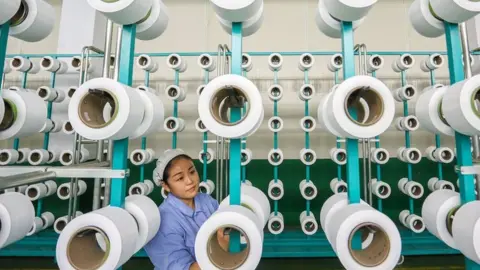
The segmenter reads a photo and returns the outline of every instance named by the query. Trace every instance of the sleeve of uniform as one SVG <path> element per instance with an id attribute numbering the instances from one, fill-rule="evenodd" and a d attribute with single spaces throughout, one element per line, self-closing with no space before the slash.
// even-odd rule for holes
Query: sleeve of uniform
<path id="1" fill-rule="evenodd" d="M 158 233 L 144 248 L 153 265 L 154 265 L 156 269 L 169 270 L 188 270 L 195 259 L 190 254 L 187 247 L 185 245 L 185 236 L 174 222 L 168 222 L 169 218 L 162 218 L 162 222 Z"/>

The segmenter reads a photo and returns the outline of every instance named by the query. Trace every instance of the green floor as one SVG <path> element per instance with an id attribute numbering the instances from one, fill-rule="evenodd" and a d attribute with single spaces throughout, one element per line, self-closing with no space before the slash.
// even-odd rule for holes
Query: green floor
<path id="1" fill-rule="evenodd" d="M 290 270 L 294 267 L 302 266 L 302 270 L 312 270 L 325 269 L 338 270 L 343 269 L 336 258 L 309 259 L 263 259 L 259 265 L 258 270 L 267 269 Z M 464 269 L 464 262 L 462 256 L 443 256 L 413 256 L 405 258 L 404 264 L 395 269 L 407 269 L 430 270 Z M 49 258 L 22 258 L 0 258 L 0 269 L 21 269 L 25 270 L 42 269 L 57 269 L 53 259 Z M 133 259 L 123 266 L 123 270 L 154 269 L 148 259 Z"/>

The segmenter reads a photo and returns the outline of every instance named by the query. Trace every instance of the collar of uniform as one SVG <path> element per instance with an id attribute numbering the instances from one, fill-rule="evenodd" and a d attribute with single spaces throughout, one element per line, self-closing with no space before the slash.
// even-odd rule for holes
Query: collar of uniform
<path id="1" fill-rule="evenodd" d="M 199 200 L 199 196 L 198 195 L 194 197 L 195 207 L 195 209 L 193 209 L 184 202 L 175 196 L 173 194 L 169 193 L 166 200 L 170 204 L 177 209 L 183 214 L 187 216 L 193 217 L 195 213 L 200 212 L 202 212 L 201 204 Z"/>

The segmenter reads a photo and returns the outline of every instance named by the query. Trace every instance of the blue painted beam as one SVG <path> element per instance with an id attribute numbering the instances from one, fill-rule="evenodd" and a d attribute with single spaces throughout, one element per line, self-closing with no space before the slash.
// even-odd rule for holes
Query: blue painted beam
<path id="1" fill-rule="evenodd" d="M 121 55 L 119 69 L 119 73 L 118 82 L 131 86 L 134 66 L 134 53 L 135 45 L 136 25 L 124 25 L 122 32 L 122 41 L 120 45 Z M 128 149 L 128 138 L 114 141 L 112 160 L 112 169 L 123 170 L 127 169 Z M 127 178 L 123 179 L 112 179 L 111 188 L 111 194 L 110 203 L 112 206 L 123 207 L 126 193 L 126 186 Z"/>

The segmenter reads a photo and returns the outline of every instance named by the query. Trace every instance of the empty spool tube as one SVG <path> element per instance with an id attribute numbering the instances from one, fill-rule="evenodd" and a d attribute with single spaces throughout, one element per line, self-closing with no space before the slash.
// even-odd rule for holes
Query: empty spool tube
<path id="1" fill-rule="evenodd" d="M 417 94 L 417 89 L 412 85 L 408 85 L 401 87 L 393 91 L 393 93 L 392 93 L 395 100 L 399 102 L 408 101 L 415 97 Z"/>
<path id="2" fill-rule="evenodd" d="M 215 159 L 215 154 L 213 149 L 209 148 L 207 148 L 205 153 L 203 149 L 199 151 L 199 155 L 198 156 L 199 160 L 203 165 L 204 160 L 204 156 L 206 159 L 206 163 L 209 164 Z"/>
<path id="3" fill-rule="evenodd" d="M 307 235 L 314 235 L 318 230 L 318 224 L 313 213 L 313 212 L 310 211 L 309 215 L 307 215 L 307 211 L 303 211 L 300 216 L 300 221 L 303 233 Z"/>
<path id="4" fill-rule="evenodd" d="M 252 159 L 253 154 L 251 150 L 247 148 L 245 149 L 241 149 L 241 166 L 245 166 L 249 164 Z"/>
<path id="5" fill-rule="evenodd" d="M 277 235 L 282 233 L 284 229 L 284 218 L 282 214 L 283 213 L 277 212 L 277 214 L 276 216 L 274 211 L 270 215 L 268 223 L 268 228 L 269 232 L 273 234 L 273 235 Z"/>
<path id="6" fill-rule="evenodd" d="M 377 164 L 381 164 L 381 165 L 385 164 L 389 161 L 390 155 L 388 151 L 384 148 L 372 148 L 370 154 L 371 152 L 371 157 L 370 155 L 372 162 L 373 162 Z"/>
<path id="7" fill-rule="evenodd" d="M 283 128 L 284 125 L 283 120 L 281 117 L 277 116 L 272 116 L 268 121 L 268 127 L 270 131 L 275 132 L 280 132 Z"/>
<path id="8" fill-rule="evenodd" d="M 176 117 L 171 116 L 167 118 L 166 118 L 164 122 L 164 128 L 166 131 L 171 133 L 176 132 L 182 132 L 185 128 L 185 123 L 184 119 L 180 118 L 176 118 Z"/>
<path id="9" fill-rule="evenodd" d="M 316 90 L 314 86 L 311 84 L 306 84 L 302 85 L 297 94 L 300 99 L 300 100 L 305 101 L 311 100 L 315 95 L 316 94 Z"/>
<path id="10" fill-rule="evenodd" d="M 268 159 L 269 163 L 273 166 L 278 166 L 282 163 L 284 158 L 282 150 L 277 148 L 278 149 L 271 149 L 268 154 Z"/>
<path id="11" fill-rule="evenodd" d="M 278 53 L 274 53 L 270 55 L 268 59 L 269 67 L 271 71 L 277 71 L 281 70 L 283 62 L 283 57 Z"/>
<path id="12" fill-rule="evenodd" d="M 301 55 L 299 59 L 298 67 L 300 71 L 307 71 L 312 68 L 315 62 L 315 59 L 313 55 L 309 53 L 305 53 Z"/>
<path id="13" fill-rule="evenodd" d="M 268 195 L 270 199 L 275 200 L 280 200 L 284 195 L 284 186 L 282 181 L 278 179 L 276 183 L 274 179 L 273 179 L 269 182 L 268 189 Z"/>
<path id="14" fill-rule="evenodd" d="M 374 195 L 381 199 L 387 199 L 391 194 L 391 188 L 389 184 L 385 182 L 381 181 L 379 181 L 375 178 L 372 178 L 369 184 L 370 191 L 371 190 Z"/>
<path id="15" fill-rule="evenodd" d="M 313 182 L 312 181 L 308 181 L 308 183 L 305 179 L 300 182 L 299 187 L 302 197 L 306 200 L 312 200 L 316 197 L 318 192 L 317 188 Z"/>
<path id="16" fill-rule="evenodd" d="M 335 194 L 342 193 L 344 193 L 348 191 L 347 183 L 343 180 L 340 180 L 339 182 L 338 178 L 335 178 L 330 181 L 330 187 L 331 191 Z"/>
<path id="17" fill-rule="evenodd" d="M 308 166 L 313 165 L 316 161 L 317 158 L 315 150 L 303 148 L 300 152 L 300 158 L 302 162 L 303 163 Z"/>
<path id="18" fill-rule="evenodd" d="M 279 101 L 282 99 L 284 90 L 283 91 L 283 87 L 277 84 L 273 84 L 275 85 L 270 86 L 268 90 L 267 91 L 268 96 L 271 101 Z"/>
<path id="19" fill-rule="evenodd" d="M 345 165 L 347 162 L 347 153 L 345 149 L 339 148 L 332 148 L 329 153 L 330 153 L 330 157 L 332 161 L 339 165 Z"/>

